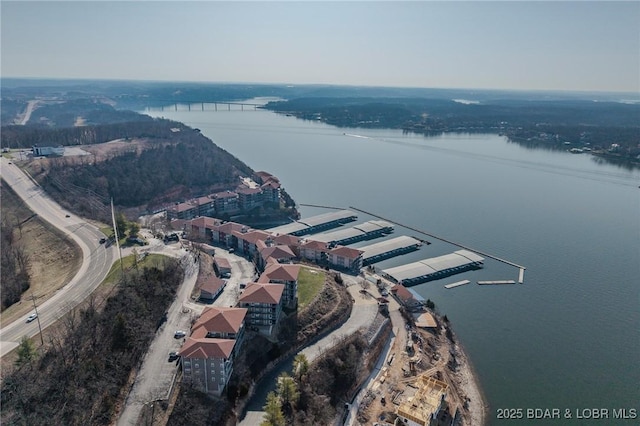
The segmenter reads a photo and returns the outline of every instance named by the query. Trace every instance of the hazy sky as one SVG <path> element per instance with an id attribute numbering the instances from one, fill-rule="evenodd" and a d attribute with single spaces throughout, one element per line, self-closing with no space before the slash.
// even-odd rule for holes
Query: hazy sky
<path id="1" fill-rule="evenodd" d="M 95 78 L 231 82 L 318 83 L 387 86 L 465 88 L 640 91 L 640 2 L 520 2 L 440 2 L 422 1 L 400 2 L 308 2 L 138 1 L 42 2 L 1 0 L 1 72 L 3 77 Z"/>

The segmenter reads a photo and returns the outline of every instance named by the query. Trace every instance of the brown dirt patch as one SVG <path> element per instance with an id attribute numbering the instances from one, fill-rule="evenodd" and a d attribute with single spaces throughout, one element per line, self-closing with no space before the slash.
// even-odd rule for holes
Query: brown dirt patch
<path id="1" fill-rule="evenodd" d="M 14 229 L 15 237 L 24 247 L 29 256 L 31 285 L 29 289 L 22 296 L 21 301 L 5 309 L 0 315 L 0 325 L 4 326 L 16 320 L 26 316 L 33 310 L 32 294 L 36 295 L 36 303 L 41 304 L 47 300 L 72 279 L 80 268 L 82 256 L 80 249 L 77 244 L 53 227 L 33 214 L 16 194 L 4 184 L 2 188 L 2 214 L 13 216 L 18 223 L 32 217 L 23 224 L 21 228 Z"/>

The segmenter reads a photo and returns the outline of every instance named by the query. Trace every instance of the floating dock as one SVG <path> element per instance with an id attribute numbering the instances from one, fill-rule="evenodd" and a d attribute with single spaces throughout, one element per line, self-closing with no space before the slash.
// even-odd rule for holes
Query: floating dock
<path id="1" fill-rule="evenodd" d="M 422 245 L 421 241 L 411 237 L 405 236 L 400 236 L 395 238 L 358 248 L 363 252 L 363 265 L 365 266 L 419 249 Z"/>
<path id="2" fill-rule="evenodd" d="M 336 245 L 349 245 L 360 241 L 377 238 L 392 233 L 394 229 L 393 225 L 387 222 L 379 220 L 373 220 L 345 229 L 340 229 L 335 231 L 310 235 L 311 239 L 318 241 Z"/>
<path id="3" fill-rule="evenodd" d="M 521 277 L 523 278 L 525 267 L 514 263 L 504 259 L 488 254 L 478 250 L 475 250 L 466 246 L 421 230 L 399 223 L 367 211 L 351 206 L 350 208 L 354 210 L 377 218 L 414 231 L 419 233 L 430 237 L 456 246 L 462 249 L 470 251 L 482 256 L 493 259 L 511 266 L 521 269 Z"/>
<path id="4" fill-rule="evenodd" d="M 513 280 L 495 280 L 493 281 L 478 281 L 477 283 L 480 285 L 499 285 L 509 284 L 513 284 L 517 283 Z"/>
<path id="5" fill-rule="evenodd" d="M 448 284 L 444 286 L 445 288 L 449 289 L 464 285 L 468 284 L 471 282 L 468 280 L 463 280 L 454 283 Z"/>
<path id="6" fill-rule="evenodd" d="M 438 279 L 472 269 L 477 269 L 482 268 L 484 258 L 472 252 L 465 250 L 459 250 L 453 253 L 400 266 L 383 270 L 382 272 L 385 277 L 396 283 L 400 283 L 406 286 L 414 285 L 433 280 Z"/>
<path id="7" fill-rule="evenodd" d="M 519 284 L 523 284 L 524 278 L 525 269 L 524 268 L 520 268 L 519 274 L 519 278 L 518 280 Z"/>
<path id="8" fill-rule="evenodd" d="M 349 210 L 338 210 L 340 211 L 331 212 L 299 220 L 292 223 L 265 230 L 268 232 L 275 234 L 287 234 L 295 236 L 305 235 L 337 227 L 349 222 L 355 221 L 357 219 L 357 215 L 353 212 Z"/>

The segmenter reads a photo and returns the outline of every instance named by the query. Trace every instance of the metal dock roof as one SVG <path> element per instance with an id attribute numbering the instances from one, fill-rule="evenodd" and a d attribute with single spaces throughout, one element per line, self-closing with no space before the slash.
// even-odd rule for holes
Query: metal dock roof
<path id="1" fill-rule="evenodd" d="M 384 273 L 399 282 L 407 280 L 411 281 L 427 277 L 430 275 L 482 262 L 484 258 L 467 250 L 459 250 L 453 253 L 424 260 L 383 270 Z"/>
<path id="2" fill-rule="evenodd" d="M 268 229 L 267 231 L 272 233 L 283 234 L 289 234 L 293 232 L 300 231 L 308 228 L 308 225 L 298 222 L 293 222 L 288 224 L 279 226 L 277 227 Z"/>
<path id="3" fill-rule="evenodd" d="M 379 231 L 390 228 L 392 229 L 394 228 L 393 224 L 385 221 L 379 220 L 371 220 L 373 221 L 368 221 L 364 223 L 353 226 L 355 228 L 360 230 L 364 232 L 370 232 Z"/>
<path id="4" fill-rule="evenodd" d="M 317 241 L 323 242 L 327 242 L 339 241 L 350 238 L 354 238 L 364 236 L 366 235 L 365 232 L 354 227 L 342 229 L 326 233 L 320 233 L 311 235 L 310 238 Z"/>
<path id="5" fill-rule="evenodd" d="M 364 252 L 363 259 L 371 258 L 377 256 L 390 252 L 403 249 L 421 244 L 421 242 L 414 238 L 406 236 L 400 236 L 395 238 L 358 248 Z"/>
<path id="6" fill-rule="evenodd" d="M 325 232 L 311 235 L 310 238 L 323 242 L 329 242 L 349 240 L 359 240 L 369 238 L 376 235 L 382 235 L 385 230 L 392 232 L 393 228 L 393 225 L 387 222 L 374 220 L 376 221 L 370 221 L 347 228 L 329 232 Z"/>
<path id="7" fill-rule="evenodd" d="M 349 210 L 340 210 L 338 211 L 330 212 L 314 216 L 304 219 L 300 219 L 298 222 L 308 225 L 309 227 L 322 225 L 328 223 L 340 220 L 344 220 L 353 218 L 357 218 L 357 215 L 353 212 Z"/>
<path id="8" fill-rule="evenodd" d="M 340 210 L 337 211 L 326 213 L 299 220 L 289 224 L 283 225 L 273 228 L 267 229 L 267 231 L 272 233 L 287 234 L 303 231 L 307 229 L 337 222 L 354 220 L 358 217 L 355 213 L 349 210 Z"/>

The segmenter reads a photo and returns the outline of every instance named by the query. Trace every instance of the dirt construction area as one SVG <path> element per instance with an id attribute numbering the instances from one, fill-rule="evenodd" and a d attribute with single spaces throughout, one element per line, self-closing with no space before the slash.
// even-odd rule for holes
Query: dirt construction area
<path id="1" fill-rule="evenodd" d="M 389 306 L 390 316 L 393 322 L 395 339 L 390 350 L 375 379 L 370 382 L 367 390 L 360 404 L 355 424 L 365 425 L 376 424 L 394 424 L 398 407 L 411 401 L 416 394 L 420 377 L 429 377 L 446 384 L 446 400 L 452 417 L 458 411 L 463 425 L 484 425 L 486 409 L 485 403 L 471 366 L 466 357 L 455 336 L 449 329 L 449 325 L 440 318 L 434 315 L 437 320 L 437 326 L 429 329 L 423 329 L 407 325 L 406 321 L 396 308 L 397 303 L 393 299 Z"/>

